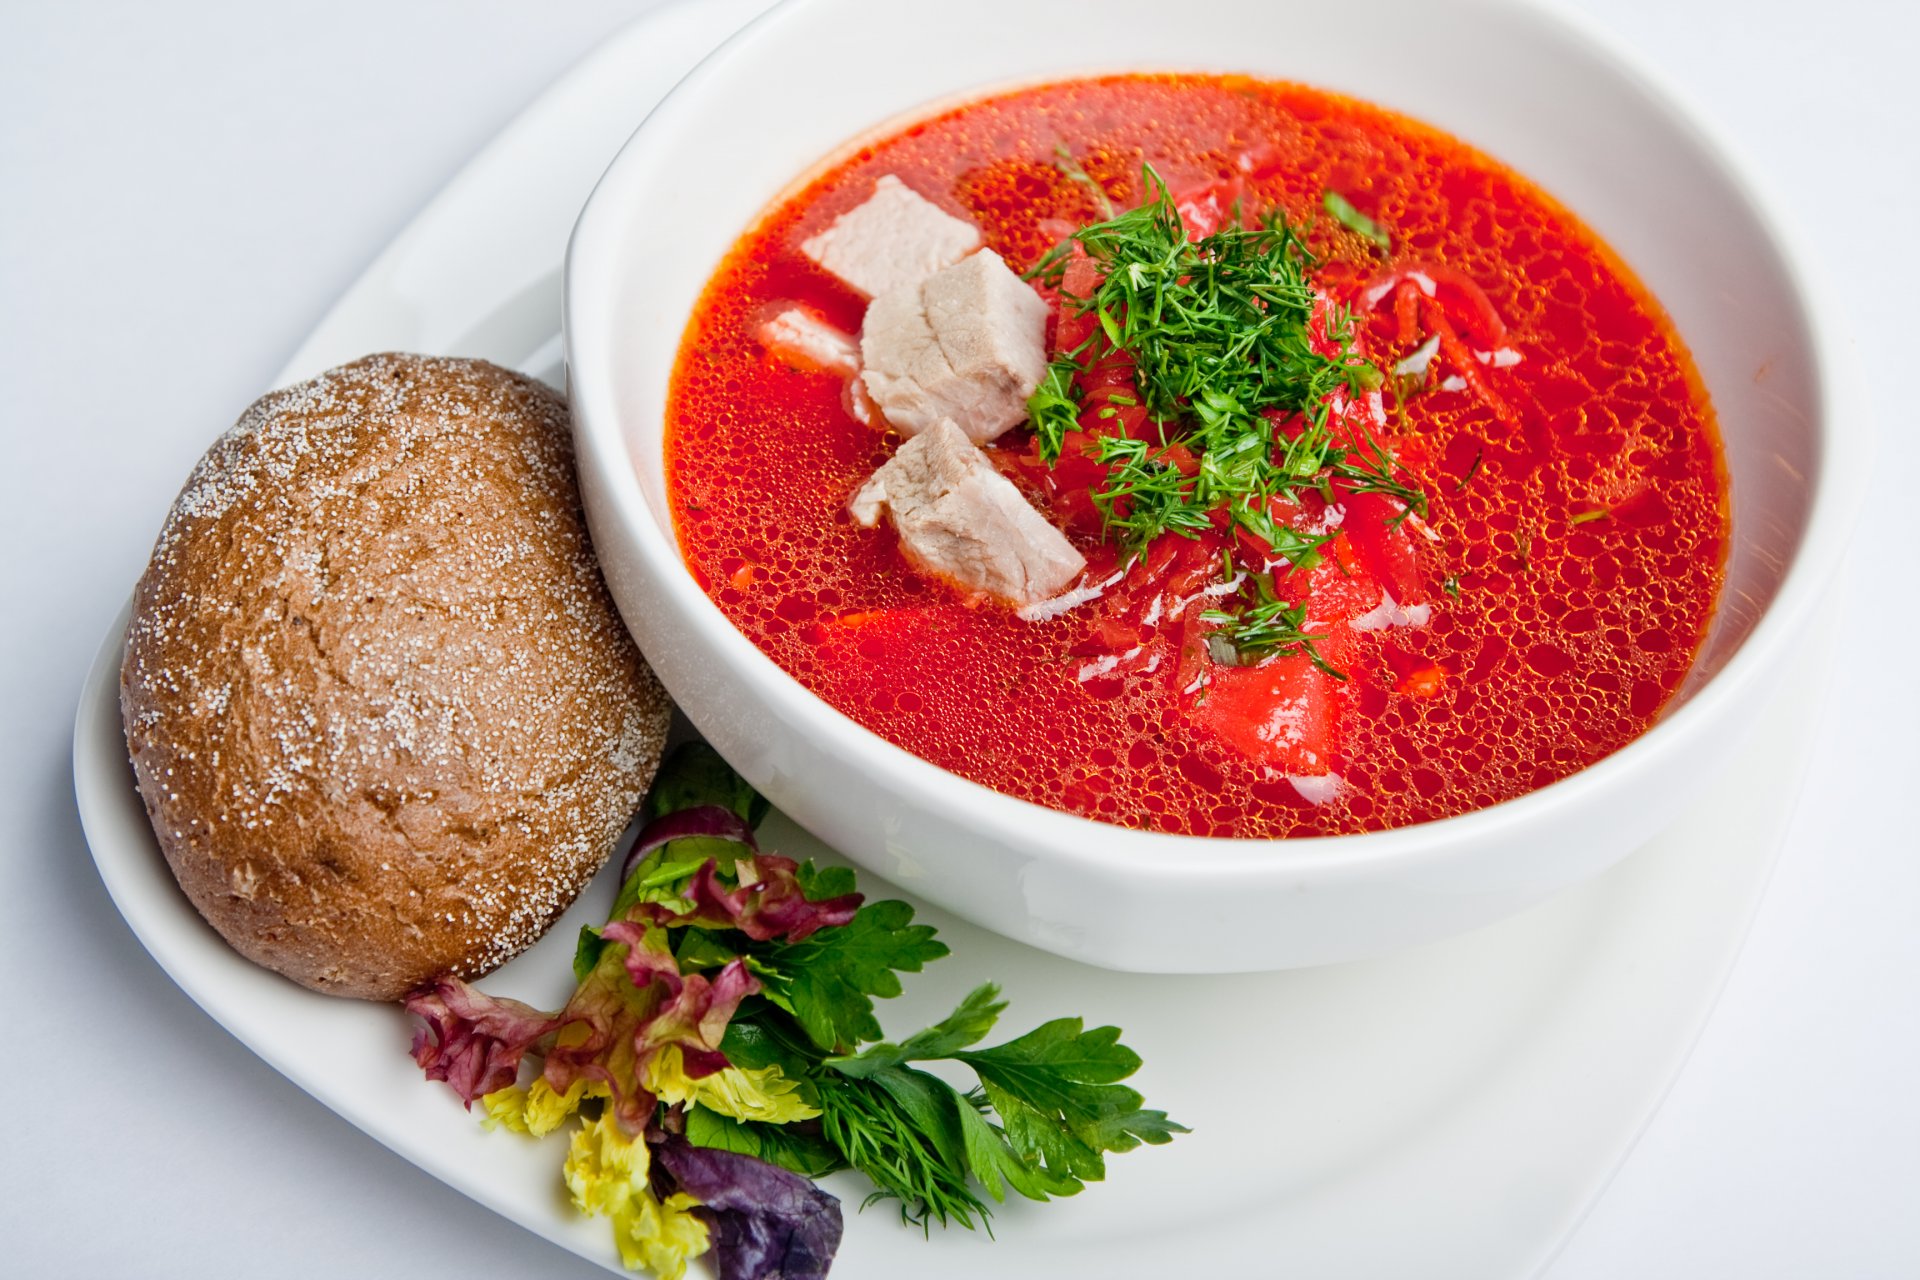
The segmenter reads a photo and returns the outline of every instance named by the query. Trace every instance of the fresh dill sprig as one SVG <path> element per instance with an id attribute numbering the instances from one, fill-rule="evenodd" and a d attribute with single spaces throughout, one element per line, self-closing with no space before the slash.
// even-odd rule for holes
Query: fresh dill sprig
<path id="1" fill-rule="evenodd" d="M 1255 600 L 1237 613 L 1224 610 L 1207 610 L 1199 618 L 1219 628 L 1208 636 L 1209 653 L 1218 664 L 1234 666 L 1253 666 L 1270 659 L 1305 653 L 1314 665 L 1336 679 L 1344 681 L 1348 676 L 1331 666 L 1318 651 L 1315 642 L 1326 639 L 1325 633 L 1308 633 L 1305 604 L 1293 604 L 1277 597 L 1270 574 L 1249 574 Z"/>
<path id="2" fill-rule="evenodd" d="M 1163 533 L 1174 532 L 1189 537 L 1211 525 L 1205 510 L 1191 502 L 1192 479 L 1163 459 L 1147 442 L 1124 436 L 1100 437 L 1095 458 L 1109 469 L 1106 483 L 1091 495 L 1110 532 L 1114 533 L 1130 559 L 1144 555 L 1147 547 Z"/>
<path id="3" fill-rule="evenodd" d="M 1244 527 L 1267 543 L 1277 556 L 1304 570 L 1314 568 L 1320 561 L 1319 548 L 1332 538 L 1332 533 L 1314 535 L 1302 533 L 1283 522 L 1274 520 L 1265 505 L 1247 502 L 1230 507 L 1230 514 L 1235 523 Z"/>
<path id="4" fill-rule="evenodd" d="M 1484 459 L 1484 448 L 1476 448 L 1475 455 L 1468 469 L 1454 489 L 1455 494 L 1464 492 L 1476 477 L 1482 467 Z"/>
<path id="5" fill-rule="evenodd" d="M 1028 402 L 1030 424 L 1036 436 L 1040 457 L 1050 466 L 1058 461 L 1066 434 L 1077 429 L 1081 407 L 1074 378 L 1080 367 L 1070 356 L 1054 358 Z"/>
<path id="6" fill-rule="evenodd" d="M 1412 515 L 1427 516 L 1427 500 L 1423 491 L 1397 478 L 1398 464 L 1393 455 L 1368 435 L 1359 449 L 1347 451 L 1343 457 L 1331 464 L 1329 470 L 1332 477 L 1343 481 L 1351 493 L 1377 493 L 1395 499 L 1403 509 L 1393 522 L 1396 526 Z"/>
<path id="7" fill-rule="evenodd" d="M 918 1072 L 899 1073 L 917 1087 L 904 1100 L 877 1081 L 821 1072 L 810 1079 L 818 1096 L 823 1133 L 850 1165 L 876 1184 L 865 1205 L 884 1199 L 898 1200 L 904 1220 L 925 1230 L 933 1221 L 944 1227 L 954 1222 L 970 1228 L 991 1218 L 991 1210 L 971 1186 L 968 1166 L 957 1144 L 946 1139 L 946 1125 L 930 1125 L 914 1111 L 947 1100 L 937 1091 L 945 1086 Z"/>
<path id="8" fill-rule="evenodd" d="M 1383 254 L 1391 252 L 1391 237 L 1377 222 L 1360 211 L 1343 195 L 1329 188 L 1323 191 L 1322 200 L 1323 207 L 1339 224 L 1358 235 L 1379 249 Z"/>
<path id="9" fill-rule="evenodd" d="M 1381 370 L 1354 352 L 1352 314 L 1331 308 L 1323 344 L 1314 337 L 1316 259 L 1279 210 L 1251 228 L 1237 215 L 1213 234 L 1192 238 L 1164 181 L 1149 165 L 1143 169 L 1143 203 L 1080 230 L 1041 259 L 1027 277 L 1060 287 L 1070 258 L 1081 251 L 1101 270 L 1101 281 L 1086 298 L 1062 291 L 1062 311 L 1094 320 L 1088 338 L 1056 356 L 1028 405 L 1040 457 L 1057 463 L 1067 434 L 1081 428 L 1076 375 L 1124 352 L 1158 444 L 1124 435 L 1100 436 L 1091 453 L 1109 472 L 1090 496 L 1130 564 L 1166 532 L 1191 537 L 1212 524 L 1218 511 L 1271 547 L 1276 561 L 1311 569 L 1329 535 L 1304 535 L 1272 515 L 1274 501 L 1311 487 L 1330 497 L 1336 480 L 1350 492 L 1384 494 L 1401 504 L 1400 520 L 1427 513 L 1427 501 L 1388 449 L 1363 431 L 1354 447 L 1336 444 L 1330 414 L 1337 392 L 1353 400 L 1382 385 Z M 1209 646 L 1236 663 L 1305 651 L 1328 673 L 1345 679 L 1322 659 L 1305 627 L 1304 607 L 1277 598 L 1269 571 L 1252 574 L 1255 596 L 1200 615 L 1218 627 Z M 1380 245 L 1386 234 L 1330 191 L 1325 206 L 1343 224 Z M 1063 155 L 1061 170 L 1080 182 L 1081 170 Z M 1168 460 L 1176 448 L 1185 452 L 1180 467 Z"/>
<path id="10" fill-rule="evenodd" d="M 1063 142 L 1057 142 L 1054 147 L 1055 165 L 1062 174 L 1085 190 L 1101 217 L 1109 220 L 1115 216 L 1115 209 L 1110 198 L 1105 190 L 1072 155 Z"/>
<path id="11" fill-rule="evenodd" d="M 1407 501 L 1418 492 L 1393 480 L 1388 461 L 1370 457 L 1350 464 L 1328 428 L 1329 398 L 1338 390 L 1356 396 L 1379 385 L 1380 371 L 1352 352 L 1350 316 L 1334 315 L 1328 327 L 1335 354 L 1317 349 L 1310 331 L 1316 297 L 1310 274 L 1318 263 L 1282 215 L 1250 228 L 1234 222 L 1203 238 L 1190 237 L 1165 182 L 1149 165 L 1142 174 L 1148 198 L 1135 208 L 1081 229 L 1042 259 L 1028 276 L 1058 285 L 1075 242 L 1102 270 L 1104 278 L 1088 298 L 1063 294 L 1062 305 L 1097 321 L 1088 340 L 1055 358 L 1028 405 L 1042 460 L 1056 462 L 1065 434 L 1077 428 L 1081 406 L 1073 390 L 1074 374 L 1119 351 L 1131 358 L 1141 400 L 1165 445 L 1182 445 L 1198 462 L 1193 475 L 1173 471 L 1149 446 L 1102 441 L 1100 460 L 1117 468 L 1094 499 L 1125 550 L 1136 557 L 1162 532 L 1198 530 L 1211 510 L 1225 506 L 1237 522 L 1262 535 L 1275 534 L 1275 551 L 1290 557 L 1310 555 L 1317 544 L 1291 538 L 1265 516 L 1269 501 L 1315 481 L 1337 465 L 1351 465 L 1354 480 Z M 1275 424 L 1282 419 L 1298 425 L 1283 433 Z"/>
<path id="12" fill-rule="evenodd" d="M 1116 350 L 1130 353 L 1145 402 L 1155 420 L 1195 419 L 1189 431 L 1204 443 L 1219 435 L 1258 432 L 1272 440 L 1271 409 L 1324 423 L 1327 395 L 1342 387 L 1356 393 L 1376 385 L 1380 374 L 1342 341 L 1337 357 L 1314 350 L 1308 331 L 1315 297 L 1309 273 L 1318 264 L 1282 216 L 1250 229 L 1234 223 L 1196 241 L 1189 236 L 1166 184 L 1149 166 L 1143 173 L 1149 198 L 1136 208 L 1083 228 L 1072 237 L 1106 274 L 1091 298 L 1066 300 L 1081 314 L 1092 313 L 1099 324 L 1086 352 L 1074 352 L 1085 366 Z M 1044 258 L 1032 274 L 1057 283 L 1072 246 L 1063 243 Z"/>

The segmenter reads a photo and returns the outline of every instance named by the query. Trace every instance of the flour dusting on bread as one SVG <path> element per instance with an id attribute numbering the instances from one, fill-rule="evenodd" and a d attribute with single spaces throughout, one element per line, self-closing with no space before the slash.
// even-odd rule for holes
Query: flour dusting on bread
<path id="1" fill-rule="evenodd" d="M 615 615 L 588 543 L 574 476 L 565 402 L 543 384 L 479 361 L 381 354 L 260 399 L 197 465 L 168 518 L 138 591 L 122 678 L 125 725 L 141 789 L 167 857 L 187 894 L 240 951 L 316 989 L 390 999 L 437 972 L 483 974 L 537 939 L 604 861 L 650 780 L 664 739 L 669 705 Z"/>

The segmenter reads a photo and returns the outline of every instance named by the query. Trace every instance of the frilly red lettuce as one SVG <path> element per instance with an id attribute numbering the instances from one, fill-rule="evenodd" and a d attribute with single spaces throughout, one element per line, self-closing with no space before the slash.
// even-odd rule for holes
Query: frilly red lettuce
<path id="1" fill-rule="evenodd" d="M 657 1100 L 648 1083 L 654 1058 L 669 1045 L 680 1048 L 684 1073 L 694 1080 L 726 1069 L 729 1065 L 718 1045 L 740 1001 L 759 990 L 759 983 L 736 958 L 712 974 L 681 974 L 660 930 L 634 922 L 615 922 L 601 932 L 609 946 L 563 1010 L 546 1015 L 513 1001 L 496 1000 L 455 979 L 445 979 L 409 998 L 408 1008 L 429 1018 L 429 1027 L 416 1038 L 415 1056 L 432 1078 L 448 1081 L 470 1107 L 474 1099 L 515 1084 L 520 1058 L 535 1048 L 545 1056 L 540 1076 L 555 1094 L 582 1097 L 575 1085 L 600 1085 L 625 1129 L 638 1134 L 652 1115 Z"/>
<path id="2" fill-rule="evenodd" d="M 408 1011 L 422 1017 L 428 1025 L 415 1033 L 411 1052 L 429 1079 L 447 1082 L 469 1107 L 476 1098 L 515 1083 L 522 1058 L 535 1044 L 559 1027 L 561 1019 L 514 1000 L 488 996 L 458 979 L 446 976 L 409 994 L 404 1004 Z"/>
<path id="3" fill-rule="evenodd" d="M 713 858 L 702 864 L 680 890 L 682 899 L 692 904 L 691 910 L 677 910 L 664 902 L 637 903 L 632 913 L 667 927 L 690 925 L 713 929 L 737 929 L 756 941 L 784 940 L 798 943 L 822 928 L 844 925 L 852 919 L 863 900 L 863 895 L 852 893 L 818 901 L 808 900 L 799 881 L 799 865 L 789 858 L 754 851 L 725 872 Z M 736 884 L 729 888 L 729 871 Z"/>
<path id="4" fill-rule="evenodd" d="M 760 984 L 737 957 L 723 966 L 712 979 L 702 974 L 681 974 L 672 954 L 658 941 L 661 934 L 633 921 L 611 923 L 602 930 L 602 939 L 628 945 L 622 962 L 635 988 L 654 997 L 652 1014 L 634 1028 L 634 1045 L 642 1078 L 653 1054 L 670 1044 L 680 1046 L 687 1075 L 696 1079 L 725 1069 L 730 1065 L 718 1048 L 727 1026 L 742 999 L 760 991 Z"/>
<path id="5" fill-rule="evenodd" d="M 739 930 L 755 940 L 801 941 L 822 928 L 845 925 L 859 909 L 863 896 L 853 892 L 817 901 L 807 899 L 795 861 L 756 850 L 751 829 L 733 811 L 710 804 L 658 817 L 641 834 L 628 858 L 629 874 L 654 870 L 676 841 L 726 840 L 740 845 L 741 855 L 727 866 L 711 856 L 643 900 L 631 900 L 619 917 L 598 931 L 603 951 L 563 1010 L 548 1014 L 512 1000 L 490 997 L 456 978 L 443 978 L 410 994 L 405 1005 L 429 1024 L 415 1036 L 414 1056 L 431 1079 L 449 1082 L 465 1103 L 515 1083 L 522 1058 L 535 1049 L 545 1057 L 541 1075 L 557 1095 L 582 1082 L 601 1085 L 630 1133 L 643 1128 L 657 1100 L 646 1084 L 652 1058 L 668 1044 L 680 1047 L 685 1073 L 694 1080 L 728 1068 L 719 1042 L 740 1000 L 759 991 L 759 983 L 736 958 L 713 975 L 681 973 L 667 941 L 669 929 L 689 926 Z M 635 893 L 630 880 L 621 899 Z"/>

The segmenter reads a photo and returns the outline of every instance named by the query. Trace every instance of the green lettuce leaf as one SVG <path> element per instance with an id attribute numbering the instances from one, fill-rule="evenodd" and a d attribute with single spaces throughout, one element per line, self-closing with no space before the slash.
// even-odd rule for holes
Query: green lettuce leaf
<path id="1" fill-rule="evenodd" d="M 685 1137 L 694 1145 L 748 1155 L 810 1178 L 817 1178 L 846 1167 L 846 1163 L 834 1146 L 815 1128 L 794 1124 L 776 1124 L 742 1121 L 696 1105 L 685 1109 Z"/>

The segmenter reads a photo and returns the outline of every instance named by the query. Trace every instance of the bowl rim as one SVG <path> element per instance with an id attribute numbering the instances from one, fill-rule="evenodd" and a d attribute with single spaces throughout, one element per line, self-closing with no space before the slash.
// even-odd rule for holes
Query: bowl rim
<path id="1" fill-rule="evenodd" d="M 1803 528 L 1778 586 L 1733 655 L 1682 704 L 1665 709 L 1653 725 L 1618 750 L 1546 786 L 1477 810 L 1405 826 L 1347 834 L 1279 838 L 1199 836 L 1126 827 L 1010 796 L 929 762 L 868 729 L 801 684 L 743 635 L 695 582 L 671 533 L 663 533 L 646 503 L 610 388 L 591 357 L 580 361 L 582 291 L 588 287 L 584 265 L 625 225 L 608 211 L 613 176 L 657 135 L 689 126 L 692 92 L 721 76 L 740 49 L 775 36 L 781 22 L 821 0 L 781 0 L 713 50 L 655 107 L 615 157 L 585 205 L 569 242 L 564 275 L 563 323 L 576 448 L 603 476 L 613 518 L 700 642 L 712 647 L 730 677 L 751 680 L 755 697 L 778 706 L 784 720 L 799 723 L 894 794 L 908 794 L 952 823 L 1013 847 L 1044 849 L 1049 860 L 1098 876 L 1172 882 L 1200 874 L 1229 873 L 1258 880 L 1357 879 L 1405 869 L 1465 845 L 1495 845 L 1556 809 L 1580 807 L 1705 736 L 1744 698 L 1783 646 L 1793 643 L 1826 595 L 1865 494 L 1872 439 L 1854 353 L 1826 284 L 1782 206 L 1723 130 L 1642 53 L 1585 13 L 1553 0 L 1479 0 L 1482 6 L 1544 20 L 1587 47 L 1614 77 L 1642 96 L 1666 125 L 1713 162 L 1778 260 L 1782 281 L 1805 321 L 1813 391 L 1814 475 Z M 995 84 L 932 99 L 875 126 L 886 129 L 1001 86 Z M 798 182 L 835 156 L 805 160 Z M 1076 69 L 1057 78 L 1095 74 Z"/>

